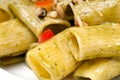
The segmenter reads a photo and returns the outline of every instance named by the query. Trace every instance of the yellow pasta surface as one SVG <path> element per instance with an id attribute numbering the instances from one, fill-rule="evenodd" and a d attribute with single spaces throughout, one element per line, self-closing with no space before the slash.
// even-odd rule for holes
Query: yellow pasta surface
<path id="1" fill-rule="evenodd" d="M 0 24 L 0 57 L 9 56 L 14 56 L 19 55 L 24 53 L 28 50 L 31 43 L 36 42 L 36 38 L 32 32 L 19 20 L 18 19 L 14 19 L 9 21 L 8 21 Z"/>
<path id="2" fill-rule="evenodd" d="M 104 59 L 96 59 L 84 61 L 82 64 L 80 64 L 79 68 L 75 71 L 74 76 L 76 79 L 76 80 L 80 80 L 78 79 L 82 80 L 86 79 L 95 80 L 110 80 L 115 77 L 119 75 L 120 73 L 120 60 L 118 59 L 106 59 L 102 58 Z"/>

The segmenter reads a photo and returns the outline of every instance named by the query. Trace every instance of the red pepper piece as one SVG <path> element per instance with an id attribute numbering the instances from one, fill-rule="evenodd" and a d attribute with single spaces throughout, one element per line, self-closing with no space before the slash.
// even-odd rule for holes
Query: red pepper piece
<path id="1" fill-rule="evenodd" d="M 52 8 L 54 4 L 53 0 L 42 0 L 40 1 L 36 1 L 35 4 L 37 7 L 42 7 L 46 8 L 47 11 L 50 11 Z"/>
<path id="2" fill-rule="evenodd" d="M 48 29 L 42 33 L 39 37 L 38 42 L 41 43 L 53 37 L 54 35 L 54 34 L 51 29 Z"/>

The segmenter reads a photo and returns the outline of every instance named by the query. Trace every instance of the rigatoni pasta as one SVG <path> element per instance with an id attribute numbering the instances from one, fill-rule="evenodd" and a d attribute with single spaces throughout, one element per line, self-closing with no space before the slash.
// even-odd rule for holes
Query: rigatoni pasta
<path id="1" fill-rule="evenodd" d="M 84 21 L 90 25 L 94 25 L 99 24 L 106 22 L 116 22 L 120 23 L 120 19 L 118 15 L 119 15 L 119 11 L 120 11 L 119 7 L 120 5 L 120 1 L 118 0 L 104 0 L 106 1 L 100 0 L 85 0 L 87 1 L 82 1 L 74 5 L 76 11 L 79 11 L 77 12 L 76 12 L 83 22 Z M 87 2 L 88 1 L 90 2 Z"/>
<path id="2" fill-rule="evenodd" d="M 0 65 L 6 65 L 24 60 L 23 54 L 27 52 L 26 58 L 26 62 L 29 67 L 33 70 L 40 80 L 60 80 L 64 78 L 73 72 L 75 72 L 74 77 L 76 79 L 82 79 L 81 77 L 87 77 L 83 79 L 101 80 L 107 80 L 112 78 L 120 74 L 120 68 L 119 70 L 120 64 L 120 58 L 112 58 L 115 57 L 120 57 L 120 24 L 114 23 L 109 23 L 101 24 L 105 22 L 116 22 L 120 23 L 119 10 L 120 0 L 53 0 L 25 0 L 0 0 L 0 22 L 6 21 L 8 22 L 0 23 Z M 33 43 L 38 39 L 39 39 L 37 43 Z M 100 23 L 101 25 L 95 25 Z M 75 27 L 79 25 L 81 27 Z M 107 65 L 111 65 L 108 68 Z M 111 68 L 115 68 L 112 71 Z M 72 28 L 70 28 L 71 26 L 72 24 Z M 92 26 L 85 26 L 90 25 Z"/>
<path id="3" fill-rule="evenodd" d="M 76 40 L 77 46 L 76 45 L 74 49 L 74 44 L 69 45 L 72 46 L 71 51 L 76 60 L 79 61 L 83 60 L 96 58 L 99 57 L 113 57 L 120 56 L 120 41 L 119 37 L 120 37 L 119 33 L 120 25 L 118 24 L 110 23 L 106 24 L 108 23 L 104 24 L 103 24 L 96 26 L 84 27 L 74 28 L 76 27 L 69 29 L 73 35 L 74 35 Z M 71 42 L 71 43 L 75 42 L 75 40 Z"/>
<path id="4" fill-rule="evenodd" d="M 50 28 L 56 33 L 61 32 L 59 31 L 66 29 L 64 28 L 70 27 L 70 23 L 68 21 L 61 19 L 57 18 L 59 19 L 48 18 L 47 16 L 45 19 L 40 19 L 34 14 L 36 13 L 31 12 L 31 8 L 30 10 L 29 7 L 22 4 L 15 3 L 11 3 L 9 6 L 18 17 L 30 28 L 37 37 L 39 37 L 39 36 L 45 29 Z M 59 30 L 56 29 L 58 26 Z M 34 9 L 33 10 L 34 12 Z"/>
<path id="5" fill-rule="evenodd" d="M 0 23 L 14 18 L 13 14 L 11 12 L 8 8 L 8 5 L 5 1 L 1 0 L 0 3 Z M 3 3 L 4 3 L 4 4 L 3 5 Z"/>
<path id="6" fill-rule="evenodd" d="M 50 40 L 38 45 L 37 47 L 31 50 L 27 53 L 26 60 L 28 64 L 38 76 L 40 79 L 45 80 L 43 79 L 54 80 L 59 80 L 63 78 L 62 76 L 64 76 L 68 74 L 73 70 L 76 69 L 77 65 L 74 65 L 78 62 L 80 63 L 84 60 L 96 58 L 103 57 L 103 58 L 108 57 L 115 57 L 120 56 L 120 47 L 119 43 L 120 43 L 119 35 L 120 25 L 118 24 L 102 24 L 104 25 L 85 27 L 87 28 L 81 27 L 76 27 L 67 29 L 50 39 Z M 44 75 L 48 75 L 49 73 L 49 77 Z M 66 66 L 66 61 L 68 61 Z M 40 70 L 45 70 L 44 72 Z M 68 63 L 70 63 L 69 67 L 68 64 Z M 104 33 L 102 32 L 105 31 Z M 66 70 L 63 69 L 65 68 Z M 39 64 L 39 68 L 38 66 Z M 116 64 L 117 66 L 117 63 Z"/>
<path id="7" fill-rule="evenodd" d="M 75 70 L 78 65 L 78 62 L 75 60 L 70 51 L 67 43 L 69 42 L 69 38 L 73 37 L 72 35 L 68 34 L 68 32 L 67 31 L 63 31 L 63 32 L 59 34 L 55 37 L 49 41 L 46 41 L 46 42 L 39 45 L 33 49 L 29 51 L 28 52 L 26 57 L 26 61 L 28 65 L 35 73 L 38 77 L 39 79 L 44 80 L 60 80 L 62 79 L 69 74 L 74 70 Z"/>
<path id="8" fill-rule="evenodd" d="M 17 19 L 15 19 L 2 23 L 0 23 L 0 57 L 10 56 L 14 56 L 22 54 L 28 50 L 31 43 L 36 42 L 36 37 L 32 33 L 21 21 Z"/>
<path id="9" fill-rule="evenodd" d="M 112 58 L 114 59 L 107 59 L 101 58 L 103 59 L 99 59 L 87 60 L 80 64 L 79 68 L 76 70 L 74 74 L 75 80 L 87 80 L 85 79 L 90 80 L 110 80 L 115 77 L 119 75 L 120 73 L 120 59 L 119 58 L 117 59 Z"/>
<path id="10" fill-rule="evenodd" d="M 12 19 L 16 18 L 15 17 L 15 16 L 9 8 L 8 5 L 12 2 L 18 2 L 22 4 L 25 3 L 23 4 L 29 5 L 33 5 L 30 1 L 26 0 L 0 0 L 0 22 L 2 22 Z"/>

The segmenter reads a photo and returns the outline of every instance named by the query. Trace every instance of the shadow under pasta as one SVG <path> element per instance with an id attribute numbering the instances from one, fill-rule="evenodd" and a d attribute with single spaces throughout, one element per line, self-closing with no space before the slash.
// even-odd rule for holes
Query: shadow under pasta
<path id="1" fill-rule="evenodd" d="M 11 19 L 11 16 L 9 15 L 10 14 L 5 11 L 6 10 L 0 9 L 0 10 L 0 22 L 3 22 Z"/>
<path id="2" fill-rule="evenodd" d="M 92 80 L 89 78 L 83 77 L 79 77 L 74 80 Z"/>
<path id="3" fill-rule="evenodd" d="M 43 29 L 43 32 L 48 29 L 51 29 L 54 33 L 55 34 L 56 34 L 62 31 L 67 28 L 69 28 L 65 25 L 61 24 L 51 24 L 47 26 Z"/>

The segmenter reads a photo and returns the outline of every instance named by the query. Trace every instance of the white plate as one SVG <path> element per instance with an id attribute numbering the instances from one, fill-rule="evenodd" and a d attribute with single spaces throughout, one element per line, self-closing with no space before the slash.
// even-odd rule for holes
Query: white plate
<path id="1" fill-rule="evenodd" d="M 24 62 L 20 62 L 22 63 L 13 64 L 15 65 L 5 66 L 0 68 L 0 80 L 39 80 L 36 76 L 32 71 L 33 70 L 31 70 L 26 66 Z M 70 77 L 72 76 L 68 76 L 63 80 L 74 80 Z"/>
<path id="2" fill-rule="evenodd" d="M 38 79 L 32 71 L 26 66 L 24 62 L 20 62 L 22 63 L 13 64 L 15 65 L 5 66 L 0 68 L 0 80 L 38 80 Z"/>

